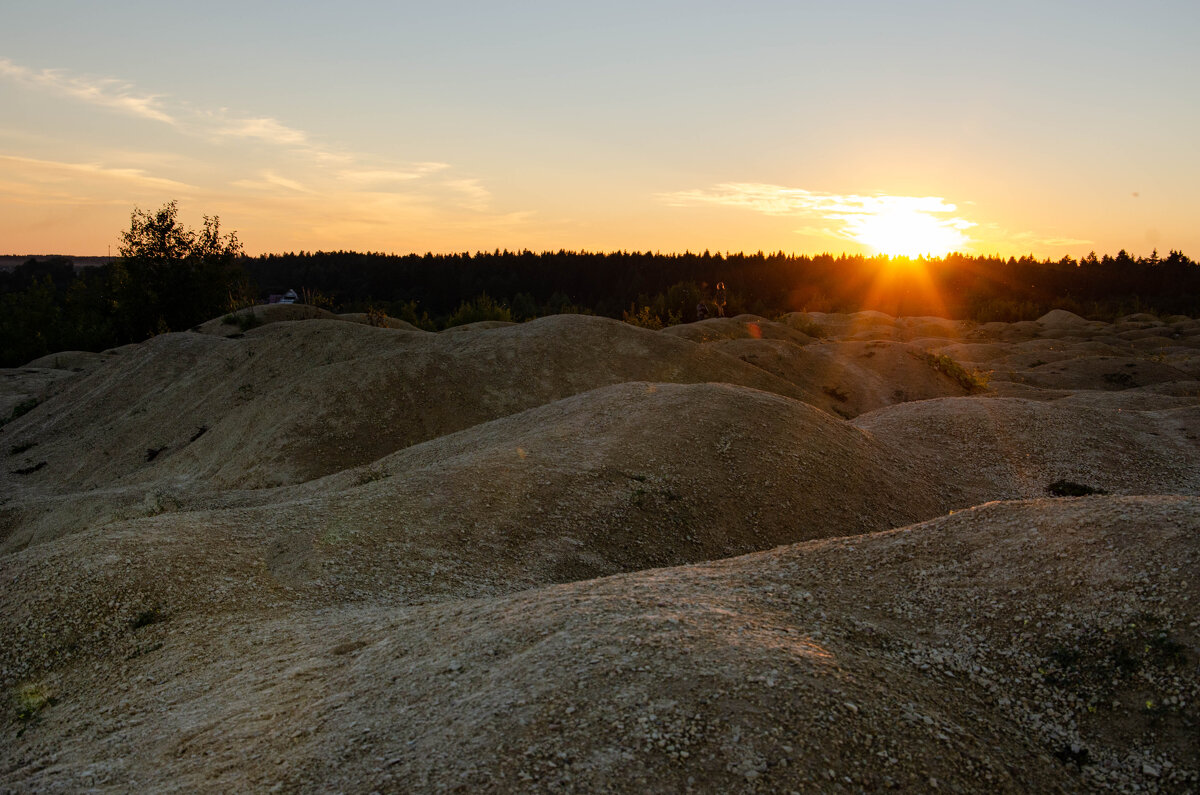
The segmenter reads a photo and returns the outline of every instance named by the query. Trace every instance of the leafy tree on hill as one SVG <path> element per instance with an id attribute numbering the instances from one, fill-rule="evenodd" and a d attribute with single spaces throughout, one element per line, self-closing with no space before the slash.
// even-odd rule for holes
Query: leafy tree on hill
<path id="1" fill-rule="evenodd" d="M 232 301 L 247 291 L 247 278 L 238 261 L 243 251 L 235 233 L 221 234 L 218 217 L 204 216 L 203 229 L 190 230 L 179 223 L 176 201 L 171 201 L 152 214 L 136 208 L 132 213 L 130 229 L 122 234 L 119 260 L 113 263 L 112 280 L 117 318 L 124 337 L 137 340 L 168 331 L 180 331 L 227 311 Z"/>

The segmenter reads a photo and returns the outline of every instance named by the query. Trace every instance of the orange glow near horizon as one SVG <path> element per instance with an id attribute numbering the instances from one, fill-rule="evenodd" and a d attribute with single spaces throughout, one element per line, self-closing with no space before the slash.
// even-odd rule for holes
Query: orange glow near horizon
<path id="1" fill-rule="evenodd" d="M 929 270 L 930 263 L 923 259 L 911 259 L 906 256 L 893 255 L 883 262 L 875 279 L 871 285 L 864 305 L 879 309 L 895 316 L 908 315 L 931 315 L 941 317 L 949 316 L 946 305 Z"/>
<path id="2" fill-rule="evenodd" d="M 894 257 L 915 257 L 926 255 L 942 257 L 954 250 L 963 250 L 971 242 L 963 232 L 964 224 L 960 219 L 941 219 L 926 211 L 910 207 L 885 206 L 877 211 L 847 220 L 850 238 L 871 248 L 874 252 Z"/>

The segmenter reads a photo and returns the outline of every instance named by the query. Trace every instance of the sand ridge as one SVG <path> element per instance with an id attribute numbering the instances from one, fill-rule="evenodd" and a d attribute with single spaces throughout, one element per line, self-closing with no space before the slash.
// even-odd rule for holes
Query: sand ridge
<path id="1" fill-rule="evenodd" d="M 1199 786 L 1197 593 L 1200 396 L 1189 363 L 1200 348 L 1200 324 L 1184 318 L 1128 317 L 1107 325 L 1055 312 L 1034 322 L 986 325 L 875 314 L 721 318 L 656 333 L 597 317 L 559 316 L 519 325 L 478 324 L 441 334 L 366 325 L 289 308 L 242 334 L 221 321 L 102 354 L 60 357 L 5 374 L 12 393 L 42 401 L 1 428 L 0 577 L 0 682 L 13 699 L 31 687 L 54 697 L 31 714 L 3 713 L 0 788 L 55 791 L 100 788 L 569 791 L 878 789 L 1001 791 L 1190 790 Z M 932 361 L 942 354 L 990 385 L 970 391 Z M 1051 499 L 1050 484 L 1066 481 L 1108 495 Z"/>

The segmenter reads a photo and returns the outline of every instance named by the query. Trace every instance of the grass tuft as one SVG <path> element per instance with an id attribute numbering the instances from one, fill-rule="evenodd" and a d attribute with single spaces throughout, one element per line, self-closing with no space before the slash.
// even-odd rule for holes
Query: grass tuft
<path id="1" fill-rule="evenodd" d="M 949 356 L 926 352 L 918 355 L 919 358 L 940 373 L 952 379 L 970 393 L 980 393 L 988 389 L 989 374 L 978 370 L 968 370 Z"/>
<path id="2" fill-rule="evenodd" d="M 42 682 L 28 683 L 19 687 L 16 694 L 17 718 L 23 722 L 29 722 L 38 716 L 42 710 L 55 703 L 55 697 L 52 691 Z"/>

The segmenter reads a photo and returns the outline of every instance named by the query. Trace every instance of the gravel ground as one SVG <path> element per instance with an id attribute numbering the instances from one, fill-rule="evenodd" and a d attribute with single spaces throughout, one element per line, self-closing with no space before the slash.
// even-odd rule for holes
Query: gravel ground
<path id="1" fill-rule="evenodd" d="M 0 681 L 9 698 L 0 718 L 0 791 L 864 791 L 1200 791 L 1200 501 L 1200 395 L 1186 366 L 1200 344 L 1200 323 L 1140 315 L 1103 325 L 1057 311 L 1036 322 L 977 325 L 872 313 L 723 319 L 660 335 L 596 318 L 568 317 L 439 335 L 314 318 L 271 322 L 240 337 L 173 334 L 102 356 L 69 356 L 5 374 L 9 394 L 41 396 L 41 405 L 0 429 L 5 464 L 0 512 Z M 953 353 L 966 372 L 990 370 L 994 390 L 964 395 L 922 352 Z M 1064 484 L 1106 492 L 1084 497 L 1048 497 Z M 817 388 L 833 373 L 848 401 Z"/>

